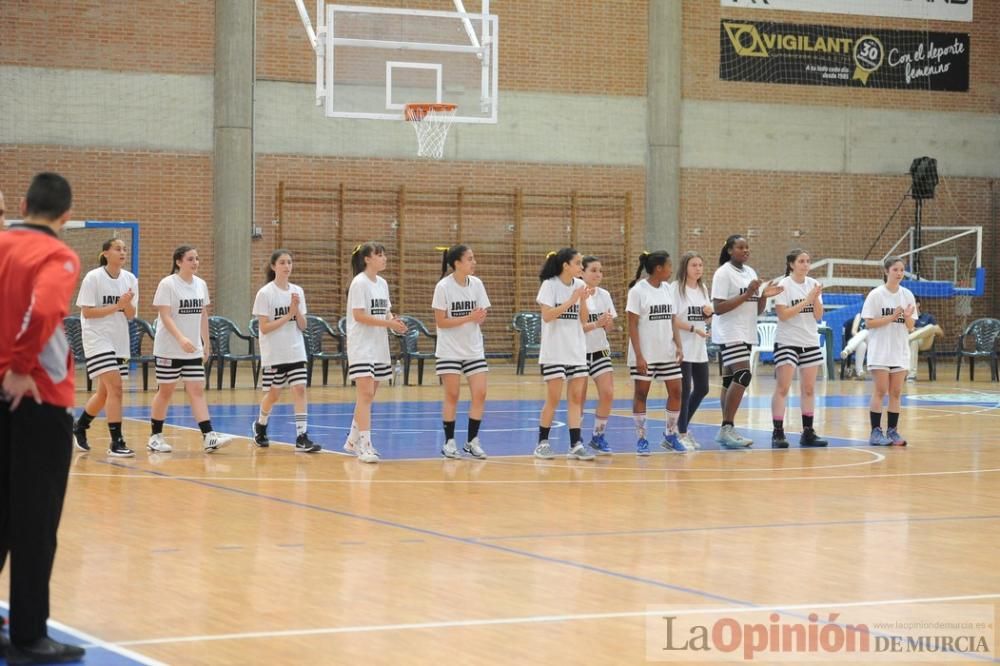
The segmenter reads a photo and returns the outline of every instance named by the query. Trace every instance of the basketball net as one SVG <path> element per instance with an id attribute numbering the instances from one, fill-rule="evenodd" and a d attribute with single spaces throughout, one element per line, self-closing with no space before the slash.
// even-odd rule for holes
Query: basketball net
<path id="1" fill-rule="evenodd" d="M 404 118 L 414 128 L 418 143 L 418 156 L 433 159 L 441 159 L 447 135 L 454 118 L 457 108 L 456 104 L 440 103 L 411 103 L 404 106 Z"/>

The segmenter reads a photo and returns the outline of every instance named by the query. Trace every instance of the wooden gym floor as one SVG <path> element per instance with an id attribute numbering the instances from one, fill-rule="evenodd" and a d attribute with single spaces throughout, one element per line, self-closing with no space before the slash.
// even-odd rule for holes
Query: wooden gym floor
<path id="1" fill-rule="evenodd" d="M 176 451 L 152 455 L 145 450 L 150 392 L 127 392 L 125 436 L 138 455 L 122 460 L 106 457 L 107 433 L 102 419 L 90 429 L 94 451 L 74 456 L 52 588 L 53 634 L 90 645 L 87 664 L 397 664 L 626 664 L 646 661 L 651 622 L 666 612 L 708 608 L 721 614 L 760 607 L 882 609 L 906 602 L 1000 604 L 1000 449 L 1000 387 L 981 369 L 976 381 L 952 381 L 954 366 L 939 367 L 939 381 L 908 384 L 900 428 L 912 444 L 906 449 L 868 448 L 867 382 L 821 381 L 817 429 L 835 444 L 824 451 L 796 449 L 799 409 L 791 407 L 787 419 L 792 449 L 769 449 L 771 380 L 761 366 L 736 424 L 757 441 L 753 451 L 706 451 L 635 458 L 629 387 L 620 366 L 609 438 L 616 454 L 593 462 L 532 459 L 542 384 L 538 375 L 515 376 L 508 365 L 493 364 L 483 438 L 489 461 L 440 459 L 439 389 L 431 371 L 422 387 L 385 387 L 379 391 L 373 438 L 388 460 L 369 466 L 339 452 L 351 416 L 353 391 L 338 385 L 310 389 L 310 435 L 328 450 L 318 455 L 297 454 L 286 444 L 256 450 L 246 438 L 207 456 L 181 398 L 174 401 L 166 433 Z M 258 392 L 240 389 L 207 392 L 216 429 L 245 436 L 255 415 Z M 715 376 L 712 395 L 695 419 L 695 436 L 709 444 L 719 421 Z M 293 441 L 290 404 L 272 415 L 272 439 Z M 650 397 L 651 434 L 662 429 L 664 390 L 659 386 Z M 565 452 L 568 431 L 555 427 L 554 449 Z M 464 435 L 464 403 L 460 406 L 459 439 Z"/>

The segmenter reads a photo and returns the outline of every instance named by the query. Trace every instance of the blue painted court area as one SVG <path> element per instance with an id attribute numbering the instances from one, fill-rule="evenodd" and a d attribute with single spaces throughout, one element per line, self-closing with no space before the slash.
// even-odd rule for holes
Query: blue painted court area
<path id="1" fill-rule="evenodd" d="M 373 407 L 373 440 L 383 459 L 426 459 L 439 457 L 442 437 L 440 403 L 432 401 L 376 403 Z M 543 402 L 539 400 L 489 401 L 479 436 L 485 449 L 490 456 L 531 455 L 537 440 L 538 418 Z M 326 450 L 339 452 L 350 428 L 354 403 L 320 403 L 309 406 L 309 436 Z M 248 437 L 258 412 L 258 405 L 211 405 L 212 425 L 219 431 Z M 635 451 L 635 434 L 631 417 L 621 414 L 631 410 L 631 400 L 617 400 L 607 430 L 607 438 L 614 451 L 629 454 Z M 291 404 L 275 405 L 269 423 L 269 437 L 275 442 L 295 442 L 293 411 Z M 658 401 L 650 400 L 647 424 L 649 441 L 657 451 L 665 421 L 663 399 Z M 556 412 L 550 438 L 557 452 L 565 451 L 569 440 L 565 408 Z M 829 396 L 816 399 L 821 408 L 862 408 L 868 405 L 867 396 Z M 719 424 L 692 423 L 690 430 L 705 450 L 720 450 L 713 439 L 718 430 Z M 166 424 L 190 428 L 196 426 L 187 406 L 172 404 Z M 755 430 L 738 426 L 738 431 L 754 439 L 756 448 L 770 447 L 770 430 Z M 468 402 L 461 402 L 458 410 L 456 441 L 465 441 Z M 586 405 L 583 424 L 584 439 L 588 442 L 593 422 L 594 401 Z M 827 437 L 833 447 L 868 446 L 866 441 Z M 770 396 L 745 399 L 743 407 L 756 408 L 770 407 Z M 126 408 L 124 415 L 128 418 L 148 420 L 149 408 Z M 797 446 L 797 416 L 789 422 L 788 433 L 792 447 Z M 704 401 L 703 407 L 718 409 L 718 398 Z M 798 408 L 798 398 L 789 397 L 789 408 Z"/>

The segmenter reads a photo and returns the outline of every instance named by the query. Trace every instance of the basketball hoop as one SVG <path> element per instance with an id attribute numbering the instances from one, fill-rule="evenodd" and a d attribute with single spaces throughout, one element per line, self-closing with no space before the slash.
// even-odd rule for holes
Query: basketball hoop
<path id="1" fill-rule="evenodd" d="M 404 106 L 404 119 L 411 124 L 416 133 L 418 144 L 418 156 L 441 160 L 448 131 L 453 121 L 457 108 L 456 104 L 444 103 L 409 103 Z"/>

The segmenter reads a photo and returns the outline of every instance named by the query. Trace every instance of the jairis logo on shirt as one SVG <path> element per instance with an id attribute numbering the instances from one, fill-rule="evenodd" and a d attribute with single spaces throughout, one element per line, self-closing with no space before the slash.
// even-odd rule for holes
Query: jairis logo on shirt
<path id="1" fill-rule="evenodd" d="M 102 305 L 108 305 L 117 304 L 120 299 L 120 295 L 115 295 L 105 294 L 102 298 Z"/>
<path id="2" fill-rule="evenodd" d="M 671 305 L 663 304 L 655 304 L 650 306 L 648 317 L 650 321 L 669 320 L 673 318 L 673 309 Z"/>
<path id="3" fill-rule="evenodd" d="M 895 308 L 887 308 L 883 307 L 881 310 L 882 316 L 889 316 L 895 314 Z M 899 315 L 892 323 L 896 323 L 905 324 L 905 319 L 903 315 Z"/>
<path id="4" fill-rule="evenodd" d="M 568 310 L 558 317 L 559 319 L 570 320 L 579 320 L 579 305 L 575 304 L 570 306 Z M 561 303 L 558 303 L 554 306 L 557 308 L 561 306 Z"/>
<path id="5" fill-rule="evenodd" d="M 814 306 L 811 302 L 801 310 L 801 314 L 811 313 L 815 313 Z M 793 299 L 789 302 L 791 307 L 795 307 L 806 299 Z"/>
<path id="6" fill-rule="evenodd" d="M 451 303 L 450 317 L 454 318 L 468 316 L 471 312 L 477 308 L 477 300 L 465 300 L 463 301 L 456 301 Z"/>
<path id="7" fill-rule="evenodd" d="M 382 298 L 372 298 L 370 304 L 370 312 L 372 316 L 384 316 L 388 311 L 388 305 L 389 307 L 388 299 Z"/>
<path id="8" fill-rule="evenodd" d="M 178 314 L 184 315 L 185 314 L 201 314 L 204 306 L 204 299 L 199 298 L 197 299 L 180 299 L 178 310 Z"/>
<path id="9" fill-rule="evenodd" d="M 754 295 L 754 296 L 749 297 L 748 302 L 752 302 L 756 303 L 759 300 L 758 296 Z M 746 288 L 740 288 L 739 293 L 741 295 L 747 292 L 749 290 Z"/>

